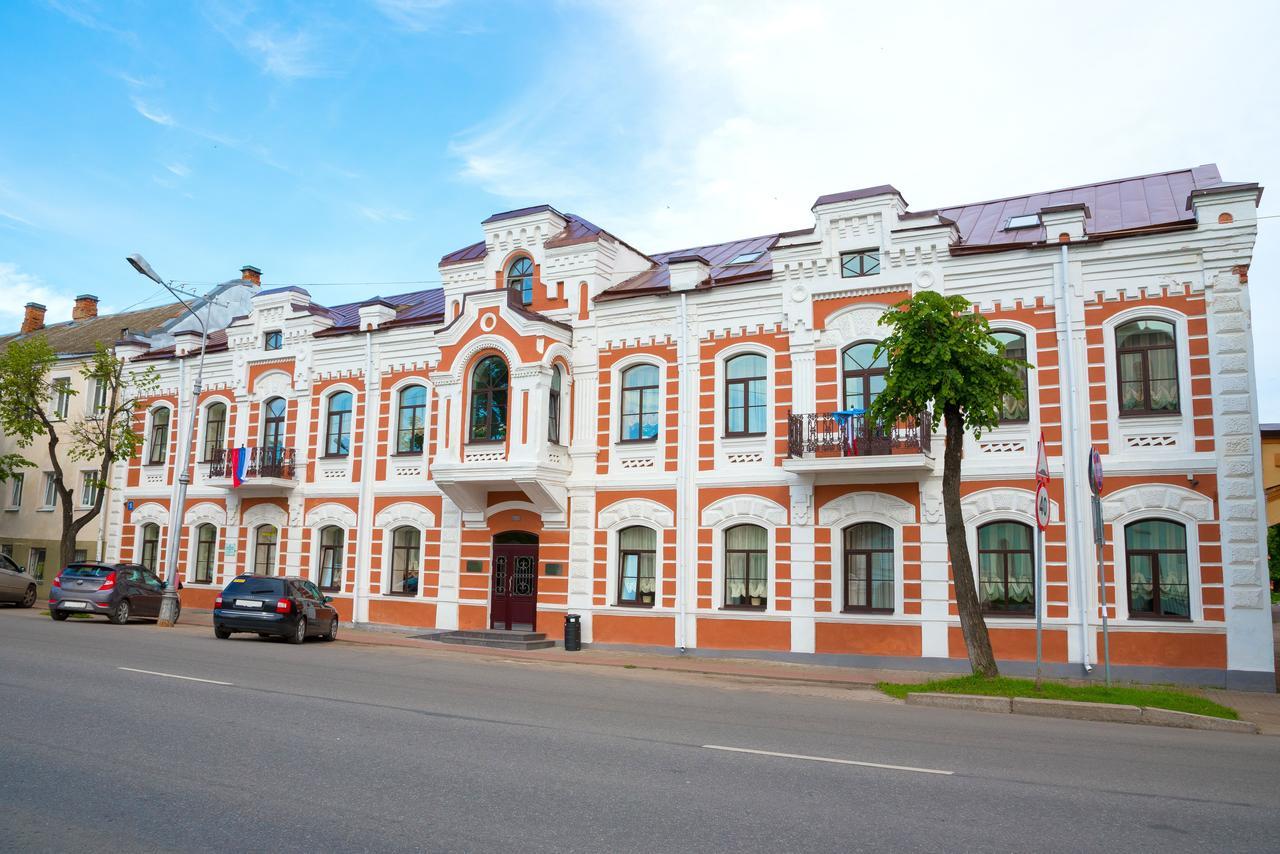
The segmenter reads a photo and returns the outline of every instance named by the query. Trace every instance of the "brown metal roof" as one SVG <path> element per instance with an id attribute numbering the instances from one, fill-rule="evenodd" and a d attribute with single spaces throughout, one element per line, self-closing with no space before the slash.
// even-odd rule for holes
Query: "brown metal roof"
<path id="1" fill-rule="evenodd" d="M 701 257 L 710 266 L 710 280 L 699 287 L 703 289 L 719 285 L 767 278 L 772 275 L 772 259 L 770 251 L 779 238 L 778 232 L 757 237 L 690 248 L 652 255 L 655 266 L 607 289 L 597 296 L 596 300 L 609 300 L 668 290 L 670 282 L 668 263 L 679 258 Z M 729 263 L 740 256 L 760 252 L 757 258 L 745 263 L 733 264 Z"/>
<path id="2" fill-rule="evenodd" d="M 156 330 L 166 322 L 185 313 L 187 309 L 181 303 L 170 303 L 163 305 L 132 311 L 101 315 L 92 319 L 49 324 L 41 330 L 26 334 L 18 333 L 0 336 L 0 349 L 16 340 L 38 336 L 43 336 L 57 354 L 67 356 L 92 353 L 99 342 L 109 347 L 123 337 L 122 330 L 145 334 Z"/>

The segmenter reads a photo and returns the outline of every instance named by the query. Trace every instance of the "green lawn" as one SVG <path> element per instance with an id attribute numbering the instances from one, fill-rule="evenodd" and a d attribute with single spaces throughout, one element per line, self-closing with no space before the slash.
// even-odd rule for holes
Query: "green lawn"
<path id="1" fill-rule="evenodd" d="M 967 676 L 915 684 L 880 682 L 877 687 L 891 696 L 903 699 L 911 692 L 970 694 L 1122 704 L 1158 708 L 1235 720 L 1239 717 L 1235 710 L 1195 695 L 1171 688 L 1158 688 L 1127 686 L 1075 685 L 1045 681 L 1038 692 L 1033 680 L 1004 677 L 992 679 L 976 676 Z"/>

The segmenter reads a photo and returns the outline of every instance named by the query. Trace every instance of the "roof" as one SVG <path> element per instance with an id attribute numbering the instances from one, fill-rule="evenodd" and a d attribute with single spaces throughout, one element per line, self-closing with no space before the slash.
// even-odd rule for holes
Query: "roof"
<path id="1" fill-rule="evenodd" d="M 601 234 L 608 234 L 620 243 L 627 244 L 604 229 L 575 214 L 563 214 L 548 205 L 541 205 L 493 215 L 485 220 L 482 224 L 490 223 L 545 210 L 555 213 L 566 221 L 565 227 L 546 241 L 544 246 L 550 248 L 567 246 L 591 242 L 597 240 Z M 480 241 L 442 256 L 440 266 L 474 262 L 487 256 L 487 247 L 485 241 Z"/>
<path id="2" fill-rule="evenodd" d="M 1263 438 L 1274 439 L 1280 439 L 1280 423 L 1259 423 L 1260 432 Z"/>
<path id="3" fill-rule="evenodd" d="M 864 188 L 820 196 L 814 203 L 813 208 L 829 204 L 848 201 L 854 201 L 884 195 L 895 195 L 902 199 L 901 193 L 889 183 L 872 187 Z"/>
<path id="4" fill-rule="evenodd" d="M 597 300 L 607 300 L 667 291 L 670 284 L 669 264 L 674 261 L 698 257 L 706 262 L 710 268 L 710 280 L 699 288 L 734 282 L 749 281 L 772 277 L 772 258 L 769 251 L 778 240 L 780 232 L 767 235 L 650 255 L 656 266 L 607 289 L 597 296 Z M 753 260 L 743 264 L 729 264 L 734 258 L 755 252 L 762 253 Z"/>
<path id="5" fill-rule="evenodd" d="M 80 355 L 93 352 L 99 342 L 109 347 L 122 337 L 122 330 L 141 333 L 149 333 L 188 311 L 183 305 L 175 302 L 138 310 L 100 315 L 92 319 L 68 321 L 46 325 L 43 329 L 30 333 L 11 333 L 0 337 L 0 347 L 5 347 L 14 341 L 43 335 L 57 354 L 65 356 Z"/>
<path id="6" fill-rule="evenodd" d="M 1241 186 L 1223 182 L 1216 164 L 1208 164 L 1193 168 L 1111 180 L 1062 189 L 940 208 L 935 213 L 955 222 L 960 234 L 960 246 L 989 249 L 1012 248 L 1045 241 L 1047 237 L 1044 226 L 1005 230 L 1009 218 L 1069 205 L 1085 205 L 1085 229 L 1088 236 L 1094 238 L 1136 231 L 1193 225 L 1195 214 L 1189 203 L 1192 193 L 1208 189 Z"/>

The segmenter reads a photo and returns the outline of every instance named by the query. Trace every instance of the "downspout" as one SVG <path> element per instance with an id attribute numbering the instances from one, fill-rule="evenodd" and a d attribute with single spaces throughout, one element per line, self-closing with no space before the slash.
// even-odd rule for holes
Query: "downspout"
<path id="1" fill-rule="evenodd" d="M 377 414 L 374 407 L 372 329 L 366 329 L 365 335 L 364 402 L 364 425 L 362 438 L 360 487 L 357 504 L 357 537 L 355 579 L 353 594 L 352 624 L 360 623 L 370 562 L 372 524 L 368 520 L 376 450 Z"/>
<path id="2" fill-rule="evenodd" d="M 686 446 L 686 436 L 691 429 L 696 436 L 697 430 L 697 420 L 678 417 L 677 492 L 676 529 L 677 533 L 676 598 L 677 609 L 676 644 L 682 654 L 686 652 L 687 592 L 690 572 L 696 572 L 696 562 L 690 560 L 689 537 L 694 537 L 696 551 L 696 528 L 691 529 L 685 524 L 692 497 L 689 481 L 691 471 Z M 686 403 L 688 344 L 687 295 L 681 292 L 677 325 L 679 334 L 677 360 L 679 367 L 678 410 L 682 410 Z"/>
<path id="3" fill-rule="evenodd" d="M 1068 574 L 1075 583 L 1080 610 L 1081 660 L 1086 672 L 1091 672 L 1088 621 L 1089 605 L 1087 600 L 1089 586 L 1085 577 L 1088 563 L 1081 538 L 1085 529 L 1079 501 L 1079 489 L 1076 480 L 1076 467 L 1079 457 L 1075 439 L 1076 426 L 1080 423 L 1074 366 L 1074 343 L 1071 298 L 1069 284 L 1069 251 L 1067 242 L 1060 246 L 1060 268 L 1057 285 L 1058 311 L 1064 320 L 1064 341 L 1060 339 L 1059 348 L 1063 371 L 1060 399 L 1067 402 L 1062 418 L 1064 483 L 1069 505 L 1069 520 L 1066 529 L 1074 547 L 1068 550 L 1068 570 L 1072 553 L 1076 556 L 1078 572 Z"/>

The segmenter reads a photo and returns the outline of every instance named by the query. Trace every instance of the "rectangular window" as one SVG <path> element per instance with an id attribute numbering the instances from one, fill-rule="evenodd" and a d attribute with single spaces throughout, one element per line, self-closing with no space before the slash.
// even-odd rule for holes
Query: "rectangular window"
<path id="1" fill-rule="evenodd" d="M 99 379 L 91 380 L 92 386 L 92 403 L 89 415 L 92 417 L 102 417 L 106 412 L 108 404 L 108 400 L 109 384 Z"/>
<path id="2" fill-rule="evenodd" d="M 280 330 L 267 331 L 264 335 L 264 350 L 273 351 L 282 349 L 283 345 L 283 336 Z"/>
<path id="3" fill-rule="evenodd" d="M 28 556 L 27 567 L 29 573 L 38 580 L 42 580 L 44 576 L 46 557 L 46 549 L 42 548 L 32 548 Z"/>
<path id="4" fill-rule="evenodd" d="M 842 253 L 840 257 L 841 261 L 841 274 L 843 278 L 860 277 L 877 274 L 880 268 L 879 250 L 865 250 L 861 251 Z"/>
<path id="5" fill-rule="evenodd" d="M 57 493 L 54 474 L 51 472 L 45 472 L 44 475 L 41 509 L 51 509 L 56 506 L 57 500 Z"/>
<path id="6" fill-rule="evenodd" d="M 98 472 L 94 470 L 86 470 L 81 472 L 81 478 L 80 491 L 81 499 L 80 506 L 87 509 L 92 507 L 96 504 L 100 490 L 98 479 Z"/>
<path id="7" fill-rule="evenodd" d="M 13 552 L 13 545 L 8 543 L 4 544 L 0 544 L 0 555 L 10 558 L 12 558 Z"/>
<path id="8" fill-rule="evenodd" d="M 70 378 L 63 377 L 53 380 L 54 416 L 55 420 L 66 420 L 68 416 L 71 392 L 70 385 Z"/>
<path id="9" fill-rule="evenodd" d="M 14 475 L 10 483 L 10 494 L 9 509 L 17 510 L 21 507 L 24 483 L 25 478 L 23 474 L 19 473 Z"/>
<path id="10" fill-rule="evenodd" d="M 83 549 L 76 549 L 73 554 L 73 562 L 83 562 L 87 560 L 87 550 Z"/>

